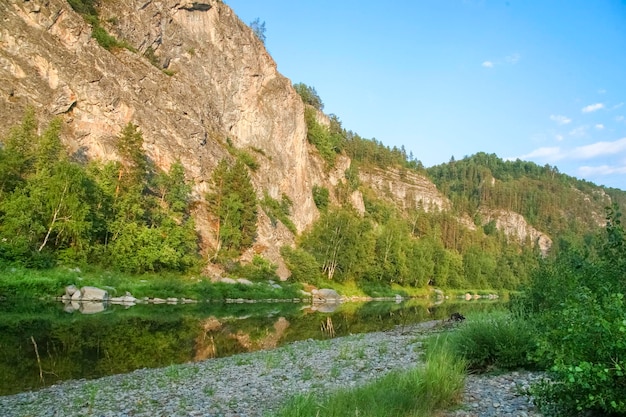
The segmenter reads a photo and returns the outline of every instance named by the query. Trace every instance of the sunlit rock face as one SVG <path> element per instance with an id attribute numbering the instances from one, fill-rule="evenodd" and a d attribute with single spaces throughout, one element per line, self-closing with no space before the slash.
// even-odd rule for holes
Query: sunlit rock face
<path id="1" fill-rule="evenodd" d="M 310 165 L 316 157 L 307 144 L 303 104 L 288 80 L 277 72 L 275 63 L 251 30 L 241 22 L 229 7 L 219 1 L 193 2 L 167 1 L 103 1 L 99 14 L 105 28 L 118 39 L 126 41 L 136 52 L 121 48 L 110 52 L 101 47 L 91 36 L 91 27 L 62 0 L 18 1 L 0 2 L 0 113 L 5 117 L 0 133 L 19 121 L 28 105 L 34 107 L 43 122 L 57 115 L 65 121 L 63 135 L 65 142 L 76 156 L 106 160 L 116 158 L 113 140 L 127 122 L 137 123 L 143 133 L 145 151 L 158 167 L 166 169 L 178 159 L 185 165 L 188 178 L 193 181 L 196 198 L 207 192 L 211 172 L 221 159 L 228 156 L 227 141 L 237 148 L 248 150 L 259 161 L 259 169 L 253 173 L 253 180 L 260 197 L 264 191 L 278 200 L 284 193 L 293 201 L 292 220 L 300 231 L 318 216 L 310 191 L 313 184 L 325 182 Z M 268 237 L 262 234 L 258 237 L 261 242 Z"/>
<path id="2" fill-rule="evenodd" d="M 520 243 L 528 242 L 533 245 L 538 245 L 540 251 L 543 255 L 547 254 L 552 245 L 552 241 L 550 237 L 536 229 L 528 223 L 522 215 L 508 210 L 491 210 L 485 209 L 480 212 L 482 213 L 484 224 L 494 221 L 496 229 L 503 231 L 509 238 L 516 240 Z"/>

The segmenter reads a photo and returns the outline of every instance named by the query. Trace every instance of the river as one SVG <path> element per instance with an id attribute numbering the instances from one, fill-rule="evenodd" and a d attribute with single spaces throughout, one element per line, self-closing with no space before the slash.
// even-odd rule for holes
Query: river
<path id="1" fill-rule="evenodd" d="M 92 379 L 108 375 L 131 372 L 135 369 L 161 367 L 173 364 L 204 360 L 262 349 L 269 349 L 298 340 L 331 338 L 352 334 L 390 329 L 395 326 L 449 317 L 454 312 L 488 311 L 502 306 L 501 302 L 484 300 L 462 301 L 446 301 L 436 305 L 431 300 L 414 299 L 400 302 L 343 303 L 334 309 L 318 309 L 308 304 L 287 302 L 243 304 L 205 303 L 178 305 L 136 305 L 129 308 L 111 306 L 95 314 L 65 311 L 62 304 L 57 302 L 0 302 L 0 396 L 37 389 L 70 379 Z"/>

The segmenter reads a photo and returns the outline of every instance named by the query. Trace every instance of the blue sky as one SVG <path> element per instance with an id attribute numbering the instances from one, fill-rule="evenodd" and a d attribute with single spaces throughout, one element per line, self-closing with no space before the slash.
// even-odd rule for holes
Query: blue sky
<path id="1" fill-rule="evenodd" d="M 248 24 L 257 18 L 266 23 L 266 47 L 276 62 L 279 71 L 294 83 L 302 82 L 315 88 L 325 105 L 324 112 L 338 115 L 344 127 L 366 138 L 374 138 L 391 147 L 402 145 L 427 167 L 480 152 L 494 153 L 503 158 L 520 159 L 557 166 L 561 172 L 599 184 L 626 190 L 626 2 L 619 0 L 406 0 L 383 2 L 346 0 L 318 1 L 280 0 L 224 0 Z"/>

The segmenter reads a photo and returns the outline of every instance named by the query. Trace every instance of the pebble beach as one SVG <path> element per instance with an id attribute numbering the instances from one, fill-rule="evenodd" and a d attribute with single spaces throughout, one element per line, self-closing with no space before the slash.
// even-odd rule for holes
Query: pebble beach
<path id="1" fill-rule="evenodd" d="M 109 417 L 132 416 L 263 417 L 280 407 L 290 397 L 299 393 L 320 393 L 363 384 L 391 371 L 419 365 L 422 352 L 422 340 L 439 322 L 429 322 L 408 326 L 401 326 L 389 331 L 369 333 L 324 340 L 304 340 L 271 350 L 255 352 L 156 369 L 141 369 L 127 374 L 115 375 L 93 380 L 66 381 L 40 390 L 0 397 L 0 415 L 7 417 L 51 417 L 94 416 Z M 462 403 L 454 410 L 443 412 L 440 416 L 451 417 L 540 416 L 526 393 L 529 385 L 541 375 L 525 372 L 513 372 L 499 375 L 468 375 Z"/>

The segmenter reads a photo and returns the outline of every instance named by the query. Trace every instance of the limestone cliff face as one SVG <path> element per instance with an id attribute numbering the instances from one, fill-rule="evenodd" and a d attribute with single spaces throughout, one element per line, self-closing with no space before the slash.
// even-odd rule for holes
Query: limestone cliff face
<path id="1" fill-rule="evenodd" d="M 99 14 L 109 33 L 128 42 L 137 52 L 121 49 L 110 53 L 91 38 L 91 27 L 62 0 L 4 0 L 0 4 L 0 112 L 4 118 L 0 134 L 4 134 L 8 127 L 20 121 L 26 106 L 34 106 L 42 121 L 61 115 L 65 122 L 63 136 L 72 152 L 80 156 L 103 159 L 116 158 L 113 142 L 123 126 L 129 122 L 137 124 L 143 132 L 145 153 L 160 167 L 166 169 L 177 159 L 186 167 L 188 178 L 194 181 L 196 197 L 200 197 L 208 190 L 207 180 L 219 160 L 228 156 L 225 144 L 228 139 L 236 148 L 248 149 L 258 160 L 261 166 L 252 176 L 260 196 L 265 191 L 278 200 L 283 193 L 293 201 L 293 222 L 300 231 L 318 216 L 310 190 L 314 183 L 324 183 L 325 178 L 315 177 L 312 165 L 319 165 L 306 140 L 303 104 L 288 80 L 277 72 L 276 65 L 252 31 L 222 1 L 210 0 L 202 2 L 133 0 L 103 2 Z M 270 238 L 263 234 L 275 232 L 260 226 L 260 242 Z M 201 227 L 205 240 L 210 240 L 210 232 Z"/>
<path id="2" fill-rule="evenodd" d="M 484 209 L 480 211 L 485 223 L 494 221 L 497 229 L 502 231 L 510 238 L 515 239 L 521 243 L 525 243 L 528 239 L 532 245 L 538 245 L 539 249 L 543 255 L 546 255 L 552 245 L 552 239 L 548 236 L 528 224 L 523 216 L 515 212 L 504 210 L 494 210 Z"/>
<path id="3" fill-rule="evenodd" d="M 436 187 L 429 179 L 414 172 L 404 171 L 394 169 L 388 170 L 370 169 L 368 170 L 362 170 L 359 174 L 360 180 L 378 193 L 381 197 L 386 198 L 394 203 L 402 210 L 422 208 L 426 211 L 439 210 L 447 210 L 451 208 L 451 203 L 445 196 L 438 191 Z"/>

